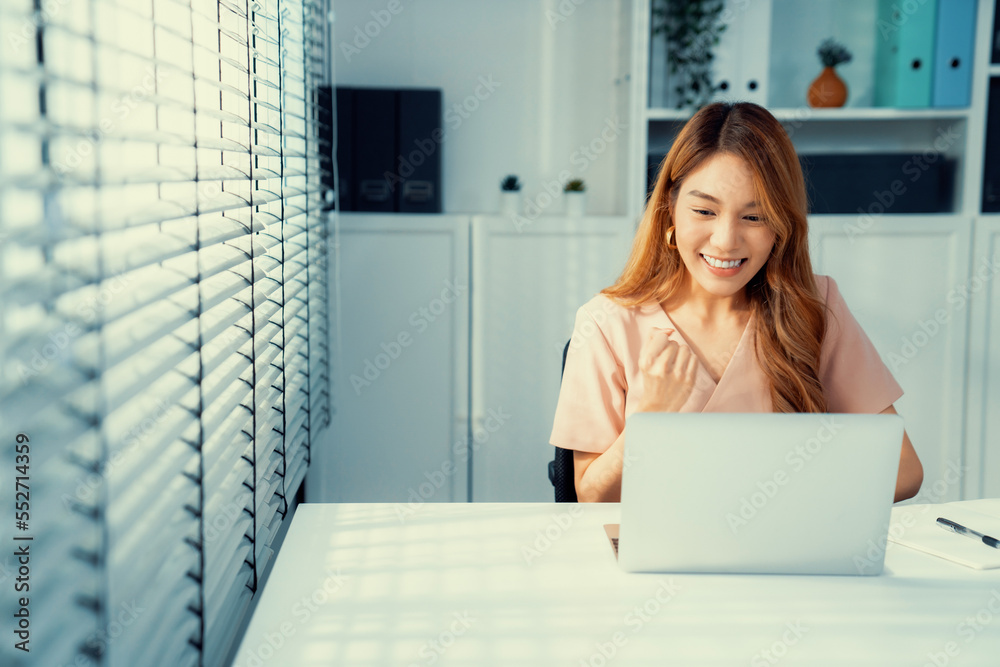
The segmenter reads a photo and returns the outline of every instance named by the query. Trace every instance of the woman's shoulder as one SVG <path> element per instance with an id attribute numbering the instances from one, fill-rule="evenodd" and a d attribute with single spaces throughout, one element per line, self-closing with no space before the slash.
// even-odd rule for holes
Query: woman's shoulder
<path id="1" fill-rule="evenodd" d="M 827 275 L 814 273 L 814 278 L 819 297 L 829 306 L 840 300 L 840 294 L 835 280 L 831 277 Z"/>
<path id="2" fill-rule="evenodd" d="M 637 355 L 637 347 L 650 327 L 663 324 L 657 317 L 657 311 L 662 314 L 659 304 L 654 302 L 628 306 L 602 293 L 596 295 L 580 307 L 577 314 L 571 346 L 575 348 L 587 345 L 596 345 L 608 349 L 620 367 L 626 359 Z M 598 345 L 597 341 L 604 341 Z"/>
<path id="3" fill-rule="evenodd" d="M 581 306 L 580 311 L 590 316 L 597 324 L 602 326 L 606 324 L 624 326 L 634 325 L 643 320 L 655 315 L 660 308 L 659 304 L 651 301 L 636 305 L 625 305 L 603 293 L 599 293 Z"/>

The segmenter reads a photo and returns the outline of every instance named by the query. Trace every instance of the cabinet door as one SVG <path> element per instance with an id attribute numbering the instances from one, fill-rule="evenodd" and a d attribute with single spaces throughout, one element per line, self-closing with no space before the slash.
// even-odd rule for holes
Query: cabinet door
<path id="1" fill-rule="evenodd" d="M 968 279 L 971 235 L 971 221 L 957 217 L 901 216 L 825 216 L 810 220 L 814 271 L 834 277 L 849 307 L 906 394 L 895 404 L 924 468 L 924 482 L 915 502 L 938 502 L 959 500 L 967 470 L 962 444 L 964 410 L 965 358 L 969 310 L 967 301 L 958 296 Z"/>
<path id="2" fill-rule="evenodd" d="M 337 263 L 340 275 L 331 286 L 331 292 L 339 286 L 339 307 L 331 334 L 333 345 L 333 415 L 330 427 L 313 447 L 307 490 L 309 502 L 399 502 L 404 512 L 426 502 L 468 500 L 467 456 L 462 452 L 468 421 L 468 365 L 469 313 L 468 216 L 345 214 L 341 216 Z"/>
<path id="3" fill-rule="evenodd" d="M 540 218 L 515 226 L 509 218 L 486 216 L 473 218 L 473 237 L 472 450 L 472 498 L 477 501 L 552 501 L 553 490 L 547 476 L 547 465 L 555 452 L 549 441 L 558 394 L 563 348 L 571 336 L 577 308 L 614 281 L 624 267 L 634 230 L 627 218 Z"/>
<path id="4" fill-rule="evenodd" d="M 967 414 L 967 457 L 971 468 L 964 496 L 968 498 L 1000 498 L 1000 280 L 996 277 L 1000 270 L 1000 219 L 992 217 L 977 220 L 976 239 L 967 290 L 970 299 L 971 323 L 969 354 L 969 378 Z"/>

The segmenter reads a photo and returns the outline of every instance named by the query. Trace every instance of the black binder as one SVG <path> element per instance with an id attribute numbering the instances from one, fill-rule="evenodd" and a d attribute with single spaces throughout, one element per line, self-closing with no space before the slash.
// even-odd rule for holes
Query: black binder
<path id="1" fill-rule="evenodd" d="M 339 198 L 340 211 L 354 211 L 355 207 L 353 194 L 354 188 L 354 157 L 353 148 L 354 124 L 354 92 L 352 88 L 338 87 L 336 91 L 336 114 L 337 118 L 336 141 L 336 156 L 338 172 L 338 180 L 337 187 Z"/>
<path id="2" fill-rule="evenodd" d="M 398 155 L 394 172 L 400 179 L 393 181 L 397 212 L 440 213 L 442 209 L 441 182 L 441 171 L 444 131 L 442 127 L 442 94 L 440 89 L 402 89 L 397 93 Z"/>
<path id="3" fill-rule="evenodd" d="M 392 90 L 356 88 L 354 92 L 354 122 L 356 143 L 353 147 L 355 184 L 352 193 L 354 201 L 354 210 L 374 212 L 395 212 L 395 199 L 391 186 L 391 176 L 396 172 L 396 92 Z"/>
<path id="4" fill-rule="evenodd" d="M 982 200 L 981 208 L 983 213 L 991 213 L 1000 212 L 1000 77 L 991 77 L 989 83 L 983 173 Z"/>
<path id="5" fill-rule="evenodd" d="M 334 124 L 332 90 L 331 86 L 318 86 L 316 92 L 319 158 L 321 174 L 321 181 L 324 191 L 324 196 L 328 192 L 337 189 L 334 180 L 334 161 L 336 157 L 334 153 L 333 128 Z M 324 208 L 332 208 L 326 204 Z"/>
<path id="6" fill-rule="evenodd" d="M 991 52 L 991 64 L 1000 64 L 1000 0 L 997 0 L 995 4 L 992 47 Z"/>
<path id="7" fill-rule="evenodd" d="M 923 154 L 894 153 L 856 154 L 843 153 L 839 154 L 812 154 L 800 155 L 811 213 L 822 214 L 887 214 L 952 212 L 954 199 L 955 161 L 940 154 L 932 163 Z"/>

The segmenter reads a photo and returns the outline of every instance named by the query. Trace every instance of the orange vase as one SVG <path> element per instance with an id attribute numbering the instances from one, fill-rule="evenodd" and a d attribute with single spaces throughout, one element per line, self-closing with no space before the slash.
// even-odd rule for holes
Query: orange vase
<path id="1" fill-rule="evenodd" d="M 846 101 L 848 92 L 846 84 L 840 78 L 833 67 L 824 67 L 820 75 L 813 81 L 808 90 L 807 99 L 809 106 L 817 108 L 824 107 L 842 107 Z"/>

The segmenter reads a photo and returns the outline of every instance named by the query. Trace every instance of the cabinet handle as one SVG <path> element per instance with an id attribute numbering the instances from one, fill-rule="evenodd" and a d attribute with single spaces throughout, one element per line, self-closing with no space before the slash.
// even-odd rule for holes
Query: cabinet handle
<path id="1" fill-rule="evenodd" d="M 757 81 L 755 80 L 750 80 L 747 85 L 748 85 L 748 89 L 752 91 L 757 89 L 758 85 Z"/>
<path id="2" fill-rule="evenodd" d="M 920 68 L 922 64 L 922 63 L 920 59 L 914 59 L 911 64 L 911 68 L 915 70 L 921 69 Z"/>
<path id="3" fill-rule="evenodd" d="M 960 64 L 960 59 L 958 58 L 954 58 L 950 61 L 950 65 L 952 69 L 956 69 L 959 68 Z"/>
<path id="4" fill-rule="evenodd" d="M 724 91 L 728 90 L 729 86 L 728 81 L 722 80 L 719 84 L 719 90 Z"/>

